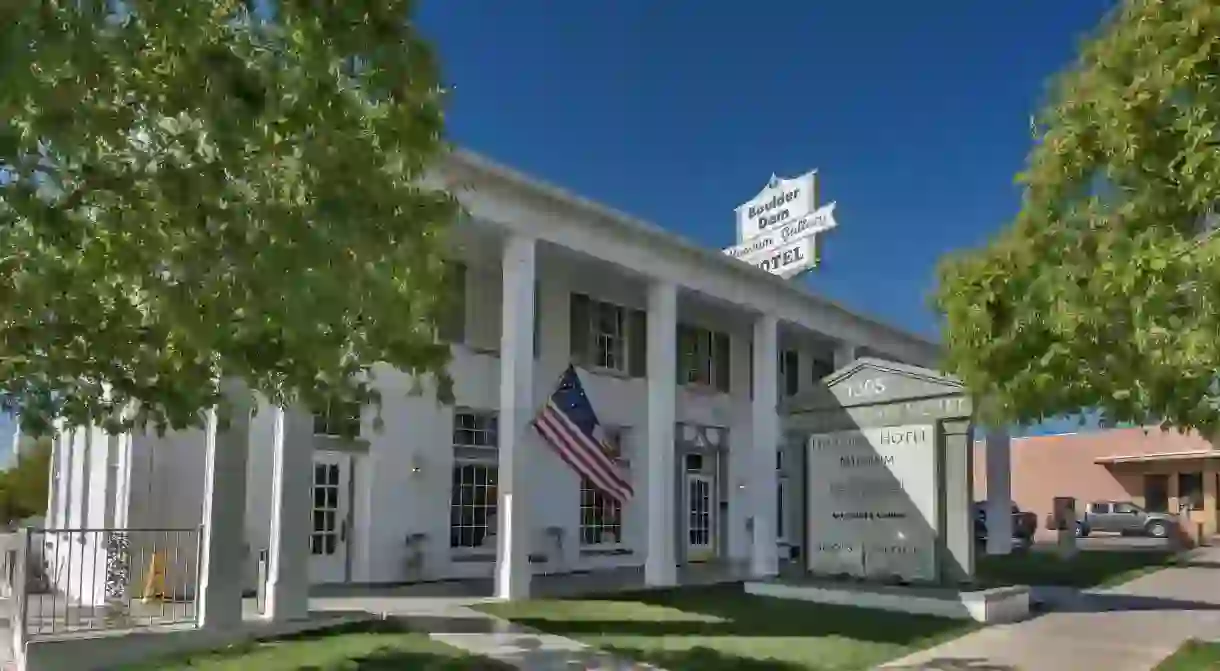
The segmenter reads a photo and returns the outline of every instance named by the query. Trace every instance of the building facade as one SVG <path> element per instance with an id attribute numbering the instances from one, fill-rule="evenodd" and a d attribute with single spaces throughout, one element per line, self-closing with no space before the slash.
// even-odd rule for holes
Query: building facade
<path id="1" fill-rule="evenodd" d="M 282 556 L 272 573 L 291 572 L 275 540 L 295 528 L 309 555 L 301 569 L 310 583 L 383 583 L 496 576 L 500 595 L 518 594 L 530 575 L 641 565 L 653 584 L 672 582 L 676 564 L 712 560 L 740 561 L 766 574 L 797 540 L 800 502 L 791 499 L 787 468 L 778 454 L 784 430 L 778 402 L 819 384 L 823 377 L 863 355 L 934 368 L 938 354 L 936 345 L 813 295 L 805 288 L 475 156 L 458 151 L 436 172 L 435 182 L 456 186 L 469 215 L 454 231 L 452 255 L 461 307 L 440 331 L 452 343 L 456 404 L 440 405 L 429 389 L 413 395 L 416 381 L 385 365 L 375 372 L 384 402 L 380 409 L 329 408 L 322 412 L 260 406 L 237 441 L 248 456 L 223 463 L 208 431 L 110 437 L 88 427 L 66 432 L 57 441 L 47 523 L 49 528 L 193 528 L 206 519 L 220 535 L 219 515 L 238 522 L 243 586 L 254 587 L 259 555 Z M 609 499 L 568 467 L 528 425 L 572 363 L 636 493 L 625 503 Z M 226 467 L 244 472 L 243 488 L 231 483 L 222 473 Z M 356 440 L 342 439 L 345 426 L 359 426 Z M 220 511 L 225 495 L 245 503 Z"/>
<path id="2" fill-rule="evenodd" d="M 1011 445 L 1011 484 L 1013 501 L 1021 508 L 1038 514 L 1040 536 L 1049 538 L 1054 533 L 1045 529 L 1045 517 L 1052 512 L 1053 499 L 1059 495 L 1076 498 L 1078 515 L 1089 502 L 1131 502 L 1150 511 L 1179 514 L 1193 528 L 1200 523 L 1208 536 L 1218 532 L 1217 492 L 1220 481 L 1220 452 L 1199 435 L 1162 430 L 1157 427 L 1136 427 L 1014 439 Z M 975 498 L 982 499 L 987 493 L 987 475 L 980 459 L 976 457 L 974 478 Z M 976 455 L 981 455 L 985 447 L 976 445 Z"/>

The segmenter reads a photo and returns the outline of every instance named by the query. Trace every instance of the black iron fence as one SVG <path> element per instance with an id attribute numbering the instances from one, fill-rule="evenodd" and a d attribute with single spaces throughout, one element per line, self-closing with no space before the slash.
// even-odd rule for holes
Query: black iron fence
<path id="1" fill-rule="evenodd" d="M 198 592 L 202 528 L 172 529 L 22 529 L 10 538 L 4 556 L 4 578 L 13 597 L 13 631 L 17 645 L 30 638 L 86 632 L 170 626 L 196 627 L 198 619 Z"/>

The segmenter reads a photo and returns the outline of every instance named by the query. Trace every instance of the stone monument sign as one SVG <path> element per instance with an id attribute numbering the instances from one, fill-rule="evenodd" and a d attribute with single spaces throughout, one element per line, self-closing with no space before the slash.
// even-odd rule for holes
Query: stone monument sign
<path id="1" fill-rule="evenodd" d="M 960 383 L 931 370 L 877 359 L 861 359 L 825 379 L 825 387 L 786 402 L 787 433 L 801 436 L 801 452 L 804 459 L 804 553 L 806 569 L 812 573 L 915 583 L 934 582 L 959 582 L 973 577 L 973 539 L 970 404 Z"/>

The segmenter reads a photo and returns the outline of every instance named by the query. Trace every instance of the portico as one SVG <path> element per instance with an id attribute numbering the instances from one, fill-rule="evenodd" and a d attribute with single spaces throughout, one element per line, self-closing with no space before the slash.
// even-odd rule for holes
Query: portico
<path id="1" fill-rule="evenodd" d="M 611 295 L 641 308 L 627 328 L 635 330 L 645 354 L 628 364 L 629 374 L 642 377 L 643 425 L 633 458 L 645 471 L 636 475 L 638 500 L 630 503 L 645 528 L 640 537 L 647 584 L 673 585 L 678 563 L 708 557 L 742 561 L 755 576 L 770 576 L 778 571 L 777 453 L 781 440 L 780 396 L 818 383 L 820 375 L 853 358 L 862 346 L 902 361 L 933 363 L 937 350 L 928 343 L 854 315 L 787 282 L 715 252 L 692 246 L 655 228 L 467 154 L 459 154 L 446 166 L 445 177 L 481 184 L 463 198 L 473 221 L 472 232 L 485 240 L 465 247 L 487 249 L 486 238 L 495 238 L 500 256 L 500 444 L 497 531 L 496 594 L 504 599 L 528 595 L 531 548 L 533 517 L 517 471 L 543 451 L 528 423 L 551 390 L 556 371 L 571 360 L 562 347 L 552 362 L 547 327 L 528 329 L 553 308 L 548 278 L 563 278 L 564 295 L 598 277 L 592 301 Z M 585 380 L 594 408 L 612 425 L 618 418 L 598 392 L 601 387 L 623 386 L 620 380 Z M 706 454 L 683 449 L 681 433 L 719 436 L 723 446 Z M 780 347 L 784 341 L 804 343 L 810 339 L 823 345 L 821 352 L 805 351 L 804 368 L 796 351 Z M 615 377 L 596 362 L 580 369 L 583 378 Z M 778 375 L 786 359 L 798 368 L 791 386 Z M 700 351 L 723 353 L 725 362 L 695 361 Z M 509 197 L 510 191 L 528 188 L 529 199 Z M 703 324 L 720 324 L 723 330 L 700 328 Z"/>
<path id="2" fill-rule="evenodd" d="M 722 371 L 706 370 L 712 380 L 678 380 L 693 362 L 679 365 L 679 326 L 699 316 L 733 311 L 721 301 L 710 301 L 673 282 L 620 268 L 618 285 L 634 287 L 643 296 L 644 348 L 642 379 L 646 400 L 643 431 L 635 457 L 647 466 L 636 478 L 640 500 L 631 502 L 645 526 L 644 568 L 646 584 L 657 586 L 674 585 L 679 561 L 730 560 L 722 511 L 728 509 L 729 472 L 741 473 L 733 481 L 746 495 L 741 498 L 749 554 L 740 560 L 756 575 L 773 575 L 778 571 L 775 512 L 775 450 L 779 434 L 777 369 L 779 320 L 775 316 L 742 310 L 734 321 L 754 345 L 746 348 L 747 375 L 739 382 L 713 379 Z M 575 270 L 598 262 L 521 233 L 510 233 L 500 242 L 502 287 L 499 407 L 499 447 L 495 595 L 508 600 L 529 595 L 530 555 L 547 548 L 530 547 L 537 518 L 525 473 L 544 450 L 530 424 L 552 388 L 555 369 L 567 362 L 566 356 L 551 362 L 535 356 L 533 325 L 540 310 L 534 289 L 542 268 Z M 607 421 L 617 420 L 614 408 L 599 402 L 600 381 L 611 372 L 592 365 L 582 369 L 595 411 L 600 407 Z M 681 449 L 684 442 L 709 444 L 708 434 L 726 442 L 711 450 Z M 728 345 L 724 371 L 743 358 Z M 699 404 L 711 405 L 697 418 L 688 411 Z M 694 394 L 697 402 L 679 404 L 679 397 Z M 678 432 L 695 432 L 696 438 L 687 441 Z M 598 273 L 616 271 L 599 266 Z M 757 444 L 771 449 L 747 449 Z"/>

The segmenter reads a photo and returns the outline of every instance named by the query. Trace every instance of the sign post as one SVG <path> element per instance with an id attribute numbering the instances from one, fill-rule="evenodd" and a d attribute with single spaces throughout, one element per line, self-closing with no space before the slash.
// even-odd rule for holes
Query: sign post
<path id="1" fill-rule="evenodd" d="M 817 266 L 819 259 L 818 234 L 836 227 L 834 216 L 835 203 L 818 207 L 817 172 L 811 171 L 795 178 L 783 179 L 773 176 L 766 186 L 753 198 L 736 209 L 737 229 L 737 244 L 724 250 L 725 254 L 787 279 L 793 278 Z"/>

